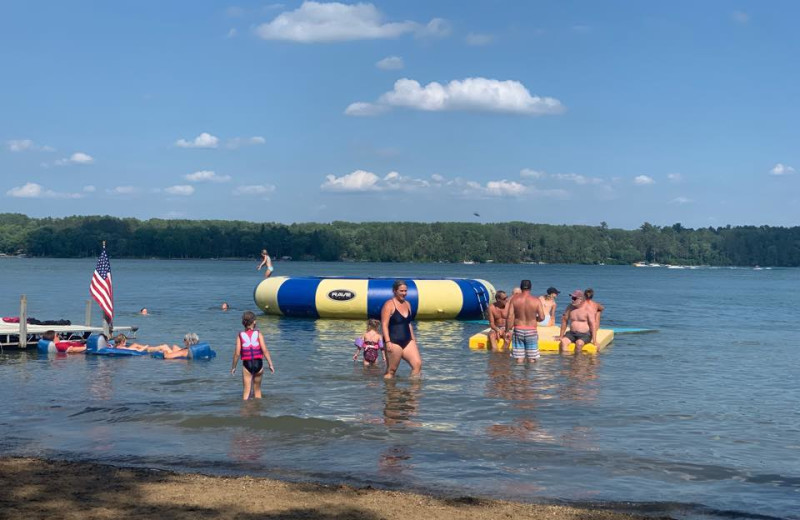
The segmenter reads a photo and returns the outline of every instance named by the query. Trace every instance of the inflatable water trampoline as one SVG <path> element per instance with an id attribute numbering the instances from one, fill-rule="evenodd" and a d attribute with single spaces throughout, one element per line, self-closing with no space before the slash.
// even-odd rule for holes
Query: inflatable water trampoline
<path id="1" fill-rule="evenodd" d="M 273 277 L 264 280 L 255 288 L 254 299 L 257 306 L 267 314 L 294 317 L 361 319 L 379 318 L 382 305 L 393 296 L 392 285 L 397 278 L 300 277 Z M 408 287 L 407 299 L 410 303 L 414 320 L 468 319 L 483 319 L 490 303 L 494 299 L 495 289 L 489 282 L 477 279 L 439 278 L 409 278 L 404 280 Z"/>

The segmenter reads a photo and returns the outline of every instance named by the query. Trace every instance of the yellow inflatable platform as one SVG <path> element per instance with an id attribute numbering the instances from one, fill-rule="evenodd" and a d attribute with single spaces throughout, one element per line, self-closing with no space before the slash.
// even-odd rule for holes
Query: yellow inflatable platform
<path id="1" fill-rule="evenodd" d="M 538 344 L 541 352 L 559 352 L 559 345 L 558 336 L 560 331 L 560 327 L 552 326 L 550 327 L 538 327 L 539 340 Z M 582 349 L 582 353 L 588 353 L 595 354 L 610 344 L 614 338 L 614 334 L 613 330 L 607 329 L 600 329 L 597 333 L 597 344 L 585 344 Z M 489 349 L 488 333 L 491 329 L 487 329 L 470 337 L 469 342 L 470 349 L 475 350 L 485 350 Z M 498 342 L 498 350 L 506 350 L 504 342 L 501 338 Z M 575 344 L 571 343 L 567 348 L 566 351 L 571 353 L 575 351 Z"/>

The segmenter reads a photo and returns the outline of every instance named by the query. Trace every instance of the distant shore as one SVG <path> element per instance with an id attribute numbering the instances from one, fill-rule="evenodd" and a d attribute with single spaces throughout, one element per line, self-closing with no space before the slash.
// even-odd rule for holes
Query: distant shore
<path id="1" fill-rule="evenodd" d="M 406 520 L 420 518 L 454 520 L 459 519 L 592 519 L 613 520 L 654 518 L 614 511 L 597 506 L 534 505 L 470 497 L 444 498 L 420 494 L 336 485 L 285 482 L 263 478 L 241 477 L 215 477 L 198 474 L 183 474 L 154 470 L 127 468 L 83 462 L 69 462 L 27 458 L 0 458 L 0 508 L 3 518 L 32 520 L 42 518 L 85 519 L 155 518 L 166 519 L 229 518 L 245 519 L 256 518 L 371 520 L 386 519 Z"/>

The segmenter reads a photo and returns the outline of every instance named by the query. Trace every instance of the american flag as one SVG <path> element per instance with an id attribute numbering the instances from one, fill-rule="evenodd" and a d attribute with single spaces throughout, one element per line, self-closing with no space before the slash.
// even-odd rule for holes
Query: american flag
<path id="1" fill-rule="evenodd" d="M 111 266 L 104 245 L 103 249 L 98 261 L 90 285 L 90 292 L 93 298 L 99 305 L 107 316 L 110 321 L 113 317 L 113 292 L 112 287 Z"/>

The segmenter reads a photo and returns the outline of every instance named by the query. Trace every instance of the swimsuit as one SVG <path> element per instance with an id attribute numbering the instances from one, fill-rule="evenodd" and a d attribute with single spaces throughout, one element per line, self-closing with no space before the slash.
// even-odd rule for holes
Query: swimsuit
<path id="1" fill-rule="evenodd" d="M 378 351 L 383 348 L 382 341 L 374 342 L 363 340 L 363 352 L 364 360 L 370 363 L 376 362 L 378 358 Z"/>
<path id="2" fill-rule="evenodd" d="M 538 333 L 535 325 L 533 326 L 515 326 L 513 334 L 512 358 L 521 359 L 527 358 L 534 360 L 540 357 L 538 345 Z"/>
<path id="3" fill-rule="evenodd" d="M 394 302 L 395 309 L 390 316 L 388 327 L 390 342 L 397 344 L 402 348 L 404 348 L 409 344 L 412 339 L 411 332 L 411 312 L 406 316 L 402 315 Z"/>
<path id="4" fill-rule="evenodd" d="M 240 333 L 241 347 L 241 357 L 244 368 L 254 375 L 262 371 L 263 367 L 262 353 L 259 338 L 259 333 L 256 329 L 249 331 L 244 331 Z"/>
<path id="5" fill-rule="evenodd" d="M 585 343 L 591 343 L 591 334 L 587 332 L 583 333 L 574 332 L 570 330 L 570 331 L 565 334 L 565 337 L 569 339 L 573 343 L 578 342 L 576 341 L 581 340 Z"/>

